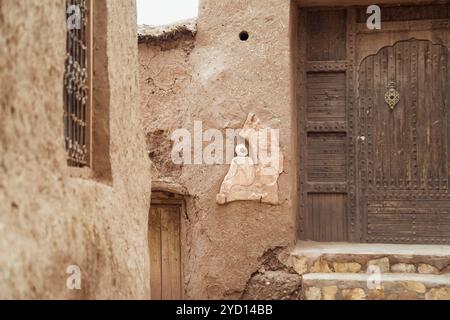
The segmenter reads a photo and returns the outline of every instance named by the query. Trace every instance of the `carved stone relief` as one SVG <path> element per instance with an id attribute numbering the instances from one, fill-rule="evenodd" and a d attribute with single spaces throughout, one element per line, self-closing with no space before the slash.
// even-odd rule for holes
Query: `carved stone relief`
<path id="1" fill-rule="evenodd" d="M 278 189 L 278 179 L 283 170 L 283 156 L 280 150 L 278 131 L 263 126 L 255 114 L 250 113 L 239 135 L 246 142 L 236 146 L 236 155 L 231 162 L 229 170 L 221 186 L 220 192 L 216 198 L 218 204 L 224 204 L 235 201 L 257 201 L 274 205 L 279 204 Z"/>

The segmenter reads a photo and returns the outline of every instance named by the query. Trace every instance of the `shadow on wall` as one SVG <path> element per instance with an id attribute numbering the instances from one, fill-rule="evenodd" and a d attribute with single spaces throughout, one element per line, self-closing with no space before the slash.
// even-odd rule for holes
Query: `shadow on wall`
<path id="1" fill-rule="evenodd" d="M 107 39 L 107 14 L 97 15 L 94 20 L 94 68 L 93 95 L 92 124 L 95 129 L 92 133 L 92 146 L 93 150 L 92 155 L 92 165 L 95 178 L 104 183 L 112 184 L 112 173 L 110 159 L 110 112 L 109 108 L 110 104 L 110 84 L 108 74 Z M 106 4 L 106 0 L 96 0 L 94 3 L 94 12 L 107 12 Z"/>

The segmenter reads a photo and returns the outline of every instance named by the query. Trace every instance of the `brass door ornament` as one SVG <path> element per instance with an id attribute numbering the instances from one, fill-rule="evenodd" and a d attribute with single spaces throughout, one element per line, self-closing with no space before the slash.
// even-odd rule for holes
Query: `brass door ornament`
<path id="1" fill-rule="evenodd" d="M 396 89 L 396 82 L 395 80 L 391 80 L 390 82 L 389 80 L 388 90 L 385 94 L 385 101 L 391 110 L 393 110 L 399 102 L 400 100 L 400 94 Z"/>

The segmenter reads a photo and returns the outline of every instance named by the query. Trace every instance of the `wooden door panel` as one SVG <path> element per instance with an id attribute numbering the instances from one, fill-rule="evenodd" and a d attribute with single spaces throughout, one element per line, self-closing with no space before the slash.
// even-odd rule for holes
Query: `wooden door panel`
<path id="1" fill-rule="evenodd" d="M 362 137 L 360 159 L 365 166 L 361 168 L 361 207 L 366 234 L 365 239 L 370 242 L 434 243 L 450 242 L 450 227 L 447 223 L 450 208 L 448 147 L 449 143 L 449 114 L 447 105 L 449 90 L 449 69 L 448 50 L 445 46 L 422 40 L 409 40 L 399 42 L 392 46 L 382 48 L 379 52 L 364 59 L 359 69 L 360 124 Z M 391 81 L 395 81 L 395 89 L 400 93 L 400 102 L 391 110 L 385 100 L 385 94 Z M 405 202 L 405 194 L 410 194 Z M 436 201 L 438 197 L 444 201 Z"/>
<path id="2" fill-rule="evenodd" d="M 307 141 L 307 159 L 308 163 L 307 170 L 307 177 L 309 182 L 346 182 L 347 167 L 345 147 L 346 143 L 346 135 L 342 133 L 309 133 Z"/>
<path id="3" fill-rule="evenodd" d="M 404 243 L 417 242 L 426 244 L 429 243 L 440 243 L 447 242 L 450 237 L 450 208 L 448 200 L 441 201 L 437 200 L 412 200 L 406 201 L 386 200 L 384 201 L 368 202 L 368 210 L 369 238 L 373 235 L 376 237 L 377 241 L 393 243 Z"/>
<path id="4" fill-rule="evenodd" d="M 321 241 L 348 241 L 347 220 L 347 198 L 346 194 L 330 194 L 310 193 L 308 196 L 308 206 L 307 215 L 305 218 L 305 223 L 306 237 L 308 240 Z"/>
<path id="5" fill-rule="evenodd" d="M 346 10 L 322 10 L 320 11 L 313 11 L 309 12 L 307 26 L 308 26 L 309 42 L 307 51 L 308 55 L 308 60 L 315 61 L 345 60 L 346 56 Z"/>
<path id="6" fill-rule="evenodd" d="M 424 64 L 419 64 L 418 73 L 419 94 L 418 99 L 417 130 L 418 180 L 421 188 L 429 189 L 442 188 L 447 189 L 448 183 L 448 112 L 446 106 L 446 97 L 448 93 L 448 51 L 446 47 L 439 45 L 433 45 L 429 42 L 421 41 L 418 49 L 420 58 L 423 58 Z"/>
<path id="7" fill-rule="evenodd" d="M 381 18 L 382 22 L 393 21 L 406 21 L 429 20 L 436 20 L 450 18 L 450 5 L 446 4 L 435 4 L 437 5 L 417 6 L 410 5 L 398 6 L 383 6 Z M 367 7 L 362 7 L 358 9 L 357 16 L 357 22 L 365 24 L 367 20 Z"/>
<path id="8" fill-rule="evenodd" d="M 160 208 L 152 206 L 150 211 L 149 224 L 149 245 L 150 267 L 151 291 L 151 299 L 156 300 L 162 300 L 162 276 L 161 271 L 162 271 L 161 248 L 161 212 Z"/>
<path id="9" fill-rule="evenodd" d="M 180 240 L 180 214 L 179 207 L 167 206 L 164 210 L 163 214 L 161 214 L 161 238 L 162 272 L 162 300 L 177 300 L 181 299 L 181 263 Z"/>
<path id="10" fill-rule="evenodd" d="M 349 121 L 348 102 L 348 87 L 347 58 L 348 54 L 347 45 L 348 33 L 352 32 L 353 28 L 347 29 L 347 20 L 353 16 L 344 9 L 311 9 L 301 14 L 299 30 L 304 33 L 301 37 L 307 40 L 300 42 L 303 57 L 307 59 L 302 65 L 305 72 L 302 76 L 302 83 L 304 90 L 304 95 L 300 101 L 301 133 L 301 156 L 302 161 L 300 194 L 302 206 L 301 218 L 300 237 L 305 240 L 328 241 L 348 241 L 350 237 L 348 225 L 350 219 L 347 210 L 349 206 L 347 193 L 349 186 L 348 171 L 349 161 L 354 159 L 348 156 L 349 149 L 347 145 Z"/>
<path id="11" fill-rule="evenodd" d="M 318 72 L 314 73 L 308 73 L 307 78 L 307 120 L 313 122 L 342 122 L 346 120 L 346 90 L 345 73 L 341 72 Z"/>
<path id="12" fill-rule="evenodd" d="M 149 220 L 149 236 L 151 295 L 152 300 L 177 300 L 182 299 L 182 280 L 181 257 L 181 241 L 180 237 L 181 231 L 181 219 L 180 221 L 181 206 L 175 205 L 152 205 Z"/>

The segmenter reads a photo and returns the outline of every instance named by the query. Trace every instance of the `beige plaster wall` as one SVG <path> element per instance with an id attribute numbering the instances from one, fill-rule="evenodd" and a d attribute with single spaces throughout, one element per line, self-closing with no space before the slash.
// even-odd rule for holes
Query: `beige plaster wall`
<path id="1" fill-rule="evenodd" d="M 185 252 L 184 263 L 186 297 L 191 298 L 240 298 L 245 290 L 247 282 L 263 263 L 265 254 L 276 248 L 287 247 L 295 242 L 296 236 L 295 214 L 296 180 L 296 158 L 294 97 L 292 85 L 291 2 L 287 0 L 238 0 L 226 1 L 202 0 L 200 6 L 197 40 L 187 39 L 175 43 L 144 43 L 139 45 L 141 100 L 148 145 L 154 164 L 155 177 L 169 179 L 185 186 L 192 196 L 187 199 L 187 214 L 185 218 L 183 247 Z M 215 199 L 222 181 L 228 170 L 228 165 L 194 165 L 174 166 L 170 161 L 170 136 L 176 128 L 186 128 L 192 132 L 194 120 L 202 120 L 204 129 L 215 128 L 224 131 L 228 128 L 241 129 L 249 112 L 255 113 L 265 125 L 281 130 L 280 137 L 281 147 L 285 156 L 284 171 L 279 180 L 279 192 L 281 205 L 275 206 L 253 202 L 237 202 L 221 206 L 216 204 Z M 239 33 L 244 30 L 249 32 L 250 38 L 245 42 L 240 41 Z"/>
<path id="2" fill-rule="evenodd" d="M 62 91 L 65 50 L 65 0 L 38 0 L 28 1 L 2 0 L 0 4 L 0 232 L 0 298 L 62 299 L 149 298 L 149 273 L 147 227 L 151 182 L 138 102 L 136 25 L 134 1 L 106 0 L 105 11 L 98 13 L 98 19 L 106 19 L 106 58 L 100 60 L 107 72 L 110 100 L 105 117 L 109 117 L 109 134 L 109 148 L 97 148 L 97 152 L 109 150 L 105 157 L 110 157 L 110 178 L 106 184 L 95 175 L 87 178 L 74 178 L 68 173 L 63 143 L 63 124 Z M 72 292 L 66 288 L 66 268 L 70 265 L 79 265 L 82 273 L 82 290 Z"/>

